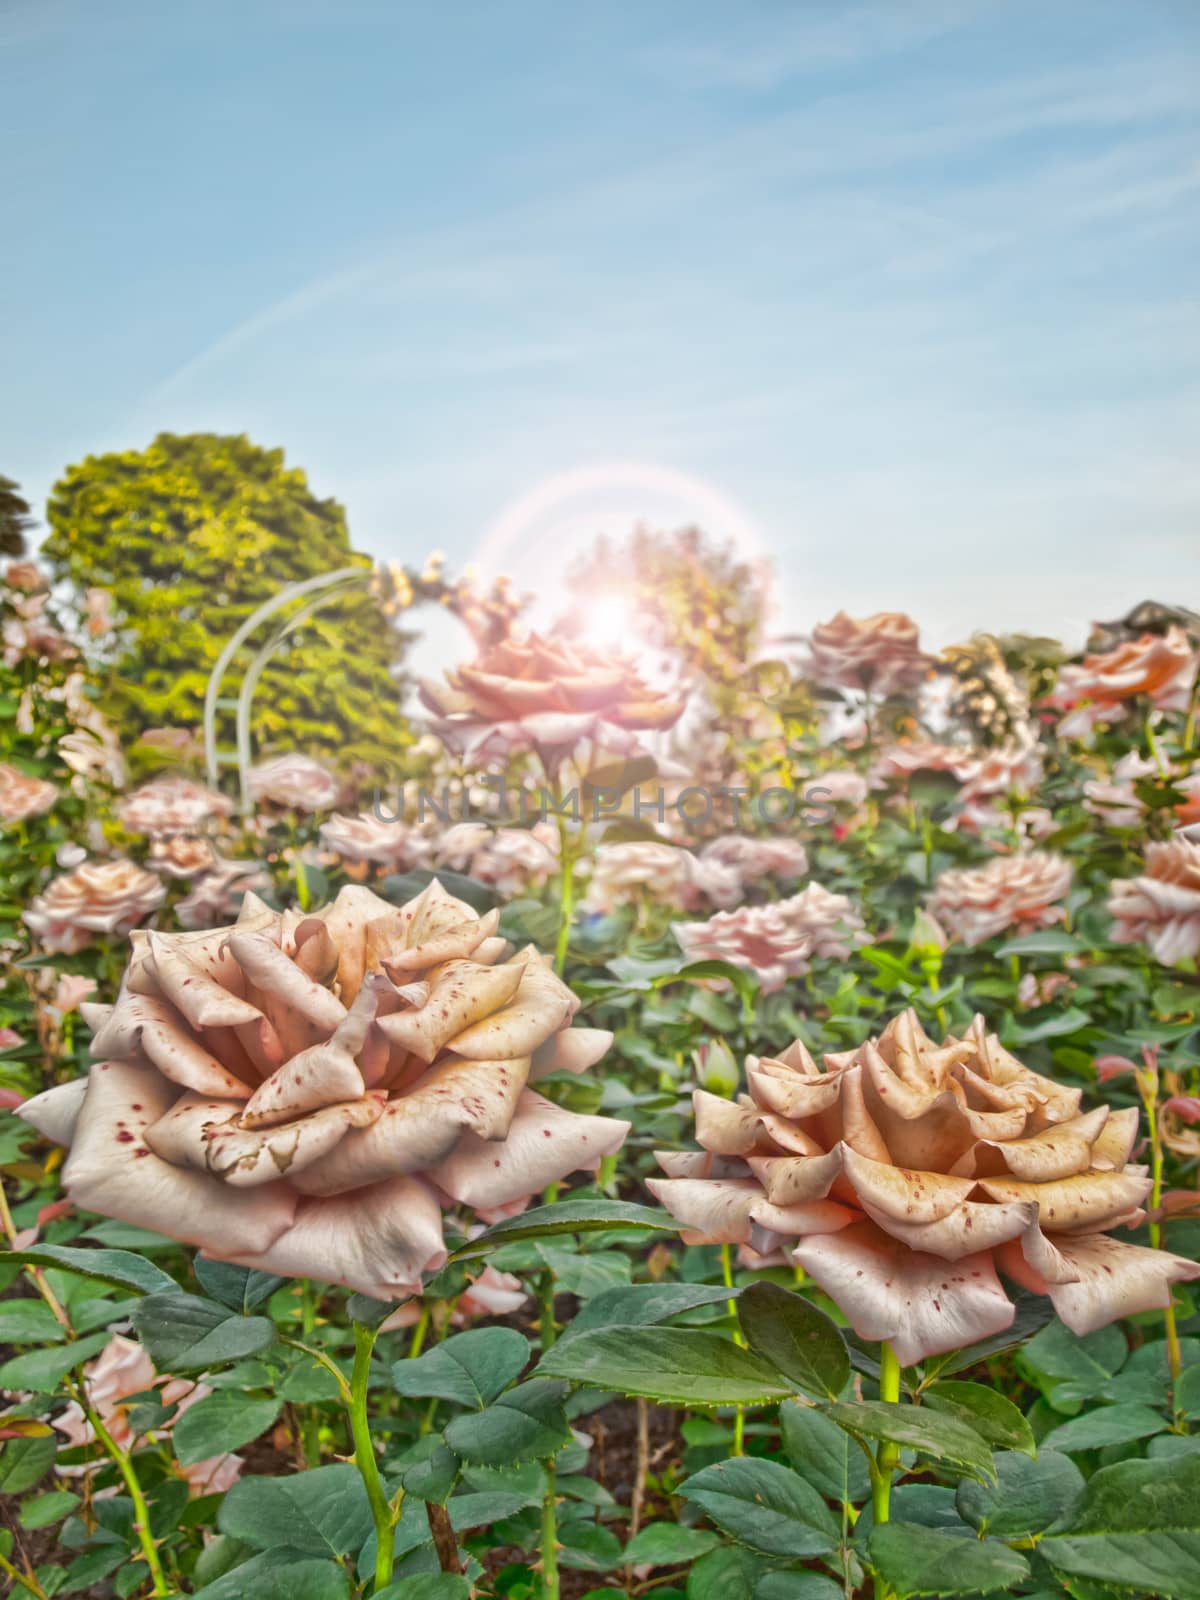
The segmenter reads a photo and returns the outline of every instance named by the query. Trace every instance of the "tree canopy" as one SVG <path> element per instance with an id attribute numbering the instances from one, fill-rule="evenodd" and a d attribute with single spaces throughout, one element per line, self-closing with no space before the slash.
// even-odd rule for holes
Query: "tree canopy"
<path id="1" fill-rule="evenodd" d="M 283 450 L 261 448 L 244 436 L 160 434 L 148 448 L 88 457 L 67 471 L 51 492 L 43 556 L 55 577 L 111 591 L 118 639 L 102 683 L 102 707 L 129 741 L 152 725 L 199 725 L 208 676 L 225 642 L 256 607 L 291 583 L 370 560 L 352 550 L 343 507 L 313 494 L 302 469 L 285 465 Z M 385 762 L 409 741 L 407 726 L 399 714 L 398 665 L 404 646 L 371 597 L 355 594 L 321 610 L 295 630 L 263 676 L 254 699 L 255 752 L 300 748 L 343 767 Z M 232 694 L 245 661 L 239 661 L 227 681 Z M 231 715 L 223 725 L 223 738 L 232 741 Z M 268 623 L 252 642 L 265 642 Z"/>
<path id="2" fill-rule="evenodd" d="M 34 524 L 30 506 L 21 494 L 17 483 L 0 473 L 0 556 L 18 557 L 24 554 L 26 546 L 26 533 Z"/>

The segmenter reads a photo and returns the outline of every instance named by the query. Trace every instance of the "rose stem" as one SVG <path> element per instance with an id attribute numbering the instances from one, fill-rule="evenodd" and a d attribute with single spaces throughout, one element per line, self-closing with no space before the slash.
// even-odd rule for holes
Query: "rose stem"
<path id="1" fill-rule="evenodd" d="M 569 831 L 566 818 L 559 812 L 557 818 L 560 847 L 559 923 L 556 946 L 555 970 L 558 975 L 562 975 L 565 965 L 572 923 L 574 900 L 575 845 Z"/>
<path id="2" fill-rule="evenodd" d="M 559 1600 L 560 1586 L 558 1563 L 557 1502 L 556 1469 L 554 1456 L 549 1456 L 543 1462 L 546 1478 L 541 1517 L 541 1545 L 543 1600 Z M 540 1326 L 540 1341 L 543 1354 L 556 1342 L 557 1331 L 554 1319 L 554 1298 L 555 1284 L 553 1272 L 548 1268 L 539 1279 Z"/>
<path id="3" fill-rule="evenodd" d="M 395 1525 L 396 1516 L 389 1502 L 382 1482 L 371 1436 L 367 1412 L 367 1397 L 371 1357 L 378 1331 L 356 1321 L 353 1325 L 355 1340 L 355 1357 L 350 1386 L 350 1396 L 347 1408 L 355 1453 L 355 1461 L 368 1496 L 377 1538 L 375 1585 L 377 1591 L 384 1589 L 391 1581 L 394 1559 Z"/>
<path id="4" fill-rule="evenodd" d="M 24 1574 L 0 1553 L 0 1571 L 4 1572 L 27 1592 L 35 1596 L 39 1600 L 49 1600 L 46 1592 L 32 1575 Z"/>
<path id="5" fill-rule="evenodd" d="M 169 1596 L 172 1592 L 167 1583 L 150 1526 L 150 1513 L 132 1459 L 132 1451 L 124 1451 L 115 1441 L 88 1397 L 82 1365 L 73 1379 L 68 1376 L 67 1387 L 87 1418 L 106 1452 L 117 1465 L 134 1505 L 134 1528 L 151 1576 L 154 1596 Z"/>
<path id="6" fill-rule="evenodd" d="M 733 1274 L 731 1247 L 726 1243 L 720 1246 L 722 1269 L 722 1276 L 725 1287 L 731 1291 L 727 1306 L 729 1314 L 734 1321 L 734 1341 L 744 1347 L 746 1342 L 741 1332 L 737 1316 L 737 1307 Z M 740 1406 L 735 1409 L 734 1434 L 734 1456 L 741 1456 L 745 1455 L 744 1438 L 745 1416 L 744 1409 Z"/>
<path id="7" fill-rule="evenodd" d="M 41 1269 L 33 1265 L 26 1265 L 24 1270 L 37 1289 L 54 1316 L 70 1338 L 74 1338 L 75 1334 L 68 1315 L 49 1286 Z M 7 1196 L 2 1183 L 0 1183 L 0 1227 L 2 1227 L 10 1248 L 16 1249 L 16 1228 L 9 1207 Z"/>
<path id="8" fill-rule="evenodd" d="M 306 1469 L 320 1465 L 320 1418 L 314 1409 L 310 1406 L 305 1409 L 301 1435 L 301 1448 Z M 309 1341 L 316 1328 L 317 1308 L 317 1292 L 311 1280 L 303 1279 L 301 1283 L 302 1329 L 305 1342 Z"/>
<path id="9" fill-rule="evenodd" d="M 892 1441 L 881 1440 L 877 1449 L 875 1466 L 871 1473 L 874 1521 L 878 1525 L 888 1522 L 892 1478 L 899 1461 L 899 1446 Z M 880 1400 L 895 1404 L 900 1403 L 900 1363 L 890 1344 L 885 1340 L 881 1347 Z"/>
<path id="10" fill-rule="evenodd" d="M 427 1518 L 442 1572 L 458 1575 L 463 1571 L 458 1549 L 457 1542 L 446 1505 L 426 1501 Z"/>
<path id="11" fill-rule="evenodd" d="M 1162 1248 L 1162 1225 L 1158 1217 L 1161 1201 L 1164 1160 L 1158 1094 L 1157 1074 L 1152 1079 L 1148 1073 L 1139 1075 L 1150 1133 L 1152 1188 L 1150 1197 L 1152 1217 L 1148 1230 L 1152 1247 L 1156 1249 Z M 1182 1365 L 1172 1288 L 1168 1285 L 1168 1303 L 1164 1310 L 1164 1319 L 1169 1369 L 1173 1388 L 1179 1381 Z"/>

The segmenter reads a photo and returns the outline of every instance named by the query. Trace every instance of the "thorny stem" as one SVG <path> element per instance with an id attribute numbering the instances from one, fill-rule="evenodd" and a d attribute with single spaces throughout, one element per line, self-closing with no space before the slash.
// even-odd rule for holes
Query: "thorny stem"
<path id="1" fill-rule="evenodd" d="M 1149 1235 L 1152 1246 L 1157 1249 L 1162 1247 L 1162 1225 L 1158 1215 L 1161 1205 L 1164 1159 L 1156 1078 L 1144 1093 L 1145 1104 L 1150 1132 L 1152 1188 L 1150 1198 L 1153 1220 L 1149 1226 Z M 1179 1382 L 1182 1366 L 1182 1362 L 1172 1289 L 1167 1285 L 1168 1302 L 1164 1310 L 1164 1320 L 1169 1370 L 1173 1387 Z"/>
<path id="2" fill-rule="evenodd" d="M 169 1596 L 172 1592 L 167 1582 L 151 1530 L 149 1509 L 132 1460 L 132 1454 L 119 1447 L 88 1398 L 85 1379 L 81 1367 L 74 1379 L 68 1378 L 67 1385 L 106 1452 L 117 1466 L 134 1506 L 134 1528 L 151 1576 L 154 1596 Z"/>
<path id="3" fill-rule="evenodd" d="M 408 1352 L 408 1359 L 415 1359 L 421 1354 L 430 1325 L 431 1315 L 431 1302 L 427 1299 L 423 1299 L 418 1320 L 414 1327 Z"/>
<path id="4" fill-rule="evenodd" d="M 55 1318 L 70 1337 L 74 1337 L 74 1331 L 67 1313 L 51 1289 L 41 1269 L 33 1265 L 27 1265 L 24 1270 L 36 1287 Z M 17 1232 L 2 1183 L 0 1183 L 0 1223 L 10 1247 L 16 1249 Z"/>
<path id="5" fill-rule="evenodd" d="M 306 1469 L 320 1465 L 320 1418 L 310 1406 L 306 1411 L 302 1424 L 301 1448 Z M 301 1281 L 302 1311 L 302 1331 L 306 1342 L 316 1329 L 317 1292 L 312 1282 L 305 1279 Z"/>
<path id="6" fill-rule="evenodd" d="M 649 1466 L 649 1411 L 647 1399 L 640 1397 L 636 1400 L 637 1414 L 637 1466 L 631 1501 L 629 1530 L 631 1539 L 640 1529 Z"/>
<path id="7" fill-rule="evenodd" d="M 737 1344 L 744 1347 L 746 1342 L 740 1330 L 737 1313 L 731 1246 L 726 1243 L 721 1246 L 722 1279 L 725 1286 L 730 1292 L 730 1297 L 727 1302 L 727 1309 L 734 1322 L 734 1339 Z M 739 1406 L 735 1409 L 734 1430 L 734 1455 L 741 1456 L 745 1455 L 745 1409 Z"/>
<path id="8" fill-rule="evenodd" d="M 37 1600 L 48 1600 L 47 1594 L 34 1576 L 23 1573 L 2 1554 L 0 1554 L 0 1572 L 4 1572 L 16 1583 L 22 1586 L 25 1591 L 35 1596 Z"/>
<path id="9" fill-rule="evenodd" d="M 350 1386 L 350 1397 L 347 1409 L 355 1452 L 355 1462 L 363 1482 L 371 1509 L 377 1540 L 375 1587 L 380 1592 L 390 1583 L 394 1564 L 395 1526 L 402 1500 L 394 1507 L 389 1503 L 380 1474 L 367 1415 L 367 1397 L 371 1357 L 378 1330 L 354 1322 L 355 1357 Z"/>
<path id="10" fill-rule="evenodd" d="M 558 1559 L 557 1493 L 555 1458 L 551 1456 L 543 1461 L 546 1479 L 541 1516 L 541 1548 L 543 1595 L 545 1600 L 559 1600 L 560 1590 Z M 541 1276 L 538 1287 L 540 1311 L 540 1341 L 543 1354 L 555 1344 L 557 1333 L 554 1315 L 555 1282 L 553 1272 L 548 1268 Z"/>

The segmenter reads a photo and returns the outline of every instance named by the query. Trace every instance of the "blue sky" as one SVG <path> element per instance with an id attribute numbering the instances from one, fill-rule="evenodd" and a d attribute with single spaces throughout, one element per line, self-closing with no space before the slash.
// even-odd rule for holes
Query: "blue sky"
<path id="1" fill-rule="evenodd" d="M 1197 432 L 1200 386 L 1200 8 L 1191 0 L 901 0 L 877 5 L 798 0 L 411 4 L 364 0 L 0 1 L 0 180 L 8 241 L 0 257 L 5 382 L 0 387 L 0 467 L 41 500 L 63 465 L 93 451 L 146 444 L 158 429 L 246 431 L 306 467 L 315 488 L 346 503 L 356 545 L 382 557 L 418 560 L 432 547 L 546 584 L 599 527 L 697 520 L 772 559 L 777 628 L 795 632 L 835 610 L 909 609 L 938 644 L 982 626 L 1080 633 L 1147 595 L 1200 607 Z"/>

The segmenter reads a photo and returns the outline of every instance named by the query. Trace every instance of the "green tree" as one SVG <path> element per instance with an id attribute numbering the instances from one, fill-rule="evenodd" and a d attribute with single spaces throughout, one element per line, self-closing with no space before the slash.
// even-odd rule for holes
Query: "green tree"
<path id="1" fill-rule="evenodd" d="M 101 705 L 128 742 L 149 726 L 200 724 L 208 673 L 234 630 L 257 606 L 292 582 L 370 560 L 352 550 L 342 506 L 312 494 L 303 470 L 285 466 L 283 451 L 262 449 L 243 436 L 161 434 L 148 449 L 92 456 L 69 468 L 51 493 L 47 514 L 51 532 L 40 552 L 56 578 L 112 591 L 118 642 L 101 676 Z M 253 729 L 256 755 L 299 748 L 349 770 L 359 763 L 375 767 L 394 758 L 411 737 L 399 710 L 398 663 L 405 647 L 370 595 L 356 594 L 321 610 L 292 634 L 257 686 Z M 232 716 L 222 726 L 223 743 L 232 744 Z M 270 622 L 252 642 L 265 642 Z M 237 691 L 234 671 L 225 693 Z"/>
<path id="2" fill-rule="evenodd" d="M 30 506 L 20 493 L 18 485 L 12 480 L 0 473 L 0 556 L 18 557 L 25 553 L 26 545 L 26 533 L 34 524 Z"/>

